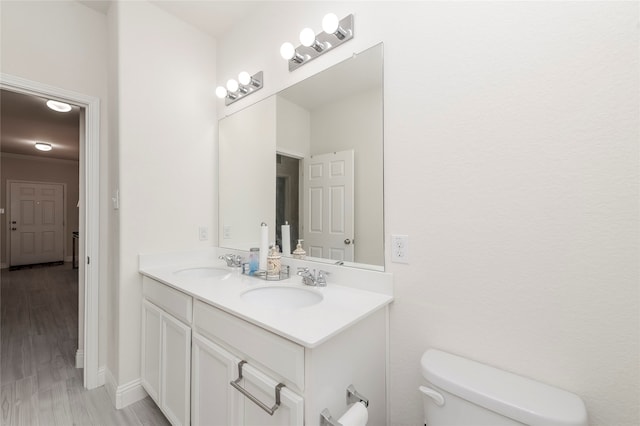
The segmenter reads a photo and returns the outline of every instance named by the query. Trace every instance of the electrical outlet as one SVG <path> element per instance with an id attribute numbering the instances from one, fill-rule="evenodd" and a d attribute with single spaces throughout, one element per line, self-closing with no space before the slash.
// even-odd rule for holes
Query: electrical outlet
<path id="1" fill-rule="evenodd" d="M 407 235 L 391 235 L 391 244 L 392 252 L 391 261 L 397 263 L 402 263 L 409 264 L 409 243 Z"/>
<path id="2" fill-rule="evenodd" d="M 198 231 L 199 233 L 199 239 L 200 241 L 204 241 L 208 240 L 208 228 L 203 226 L 201 226 Z"/>
<path id="3" fill-rule="evenodd" d="M 223 238 L 226 239 L 230 239 L 231 237 L 231 227 L 230 225 L 227 225 L 223 226 Z"/>

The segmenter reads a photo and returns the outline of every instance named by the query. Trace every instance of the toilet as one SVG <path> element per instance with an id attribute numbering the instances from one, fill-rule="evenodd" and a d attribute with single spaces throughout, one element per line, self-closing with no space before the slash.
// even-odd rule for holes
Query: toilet
<path id="1" fill-rule="evenodd" d="M 423 397 L 425 421 L 426 426 L 495 426 L 518 425 L 561 426 L 588 426 L 586 409 L 582 399 L 574 394 L 539 382 L 467 359 L 438 350 L 430 349 L 425 352 L 421 359 L 422 374 L 427 383 L 419 388 Z"/>

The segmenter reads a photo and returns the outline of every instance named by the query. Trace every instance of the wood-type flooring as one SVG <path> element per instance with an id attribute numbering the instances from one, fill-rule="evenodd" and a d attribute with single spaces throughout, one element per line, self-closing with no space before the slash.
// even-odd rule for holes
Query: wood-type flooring
<path id="1" fill-rule="evenodd" d="M 67 264 L 58 266 L 36 267 L 10 271 L 6 269 L 0 270 L 0 425 L 56 426 L 79 425 L 103 425 L 108 426 L 169 425 L 168 421 L 149 397 L 120 410 L 114 408 L 104 386 L 89 391 L 83 387 L 83 370 L 75 367 L 75 354 L 77 347 L 78 325 L 78 271 Z"/>

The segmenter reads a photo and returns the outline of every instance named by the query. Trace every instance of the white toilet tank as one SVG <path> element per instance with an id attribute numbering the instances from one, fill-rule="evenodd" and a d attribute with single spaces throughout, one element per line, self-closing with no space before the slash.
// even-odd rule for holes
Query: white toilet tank
<path id="1" fill-rule="evenodd" d="M 426 426 L 504 426 L 509 425 L 588 426 L 587 414 L 583 401 L 575 394 L 520 376 L 470 360 L 434 349 L 429 349 L 423 355 L 421 361 L 422 374 L 429 384 L 419 387 L 424 399 L 425 421 Z"/>

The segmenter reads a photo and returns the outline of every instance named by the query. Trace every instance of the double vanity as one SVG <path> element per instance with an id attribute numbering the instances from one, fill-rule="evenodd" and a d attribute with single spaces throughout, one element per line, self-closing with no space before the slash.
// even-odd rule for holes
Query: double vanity
<path id="1" fill-rule="evenodd" d="M 388 273 L 289 259 L 284 261 L 294 272 L 298 268 L 321 269 L 329 273 L 326 287 L 306 286 L 295 272 L 286 280 L 270 281 L 241 274 L 240 268 L 229 267 L 217 257 L 230 251 L 225 249 L 209 248 L 188 252 L 140 255 L 139 269 L 143 276 L 142 337 L 142 384 L 172 424 L 177 425 L 303 425 L 320 425 L 320 413 L 326 408 L 336 419 L 347 409 L 346 388 L 351 385 L 369 400 L 369 425 L 386 424 L 387 416 L 386 398 L 388 349 L 388 306 L 392 300 L 392 278 Z"/>

